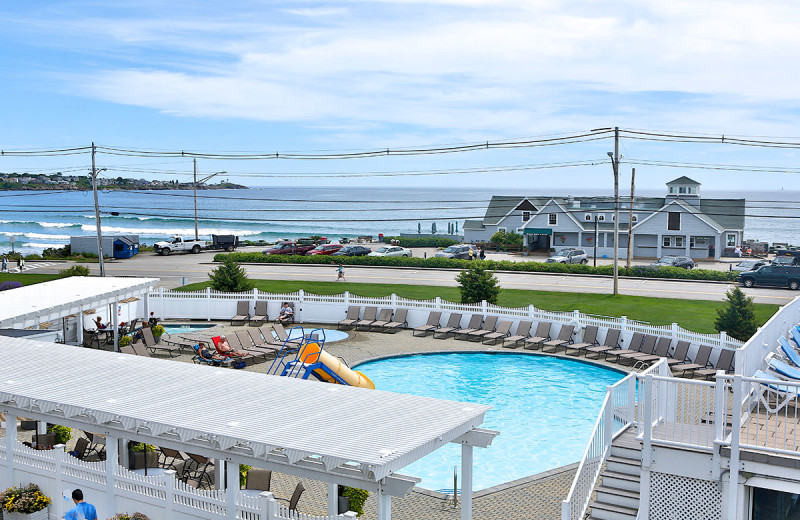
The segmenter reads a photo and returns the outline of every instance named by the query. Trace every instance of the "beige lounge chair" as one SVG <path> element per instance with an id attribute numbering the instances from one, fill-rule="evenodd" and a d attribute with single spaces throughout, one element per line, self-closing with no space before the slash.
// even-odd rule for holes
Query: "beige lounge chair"
<path id="1" fill-rule="evenodd" d="M 130 344 L 125 346 L 120 347 L 120 352 L 122 353 L 136 355 L 136 353 L 132 345 Z"/>
<path id="2" fill-rule="evenodd" d="M 152 353 L 160 352 L 158 353 L 168 353 L 172 357 L 180 355 L 181 351 L 180 345 L 163 343 L 165 344 L 156 343 L 155 339 L 152 333 L 152 329 L 150 327 L 142 329 L 142 336 L 145 347 Z"/>
<path id="3" fill-rule="evenodd" d="M 636 352 L 641 352 L 642 343 L 644 338 L 644 334 L 637 332 L 632 335 L 630 343 L 627 348 L 623 349 L 622 348 L 618 348 L 611 350 L 605 352 L 605 359 L 608 359 L 608 356 L 616 356 L 614 360 L 616 363 L 621 355 Z"/>
<path id="4" fill-rule="evenodd" d="M 460 329 L 460 323 L 462 318 L 462 314 L 458 313 L 451 313 L 448 319 L 446 326 L 438 328 L 433 330 L 433 338 L 440 339 L 445 339 L 450 334 Z M 441 334 L 440 338 L 435 337 L 437 334 Z"/>
<path id="5" fill-rule="evenodd" d="M 550 341 L 550 334 L 552 323 L 544 321 L 538 323 L 536 331 L 534 336 L 525 339 L 523 347 L 526 349 L 535 349 L 541 345 L 545 341 Z"/>
<path id="6" fill-rule="evenodd" d="M 468 332 L 466 340 L 470 341 L 474 339 L 477 341 L 481 341 L 484 336 L 490 333 L 494 332 L 497 324 L 498 318 L 497 316 L 490 316 L 486 318 L 486 319 L 480 329 L 472 332 Z"/>
<path id="7" fill-rule="evenodd" d="M 508 321 L 501 321 L 497 326 L 495 331 L 483 335 L 482 340 L 485 345 L 491 340 L 493 345 L 500 341 L 505 339 L 510 333 L 510 329 L 514 322 Z"/>
<path id="8" fill-rule="evenodd" d="M 235 334 L 244 351 L 253 354 L 255 358 L 263 357 L 264 362 L 270 357 L 274 358 L 277 352 L 277 348 L 265 348 L 260 346 L 256 346 L 248 331 L 242 330 L 244 331 L 237 331 Z"/>
<path id="9" fill-rule="evenodd" d="M 542 350 L 544 353 L 546 348 L 552 348 L 553 350 L 548 352 L 556 352 L 560 348 L 573 342 L 572 336 L 574 331 L 575 326 L 572 324 L 562 324 L 556 339 L 548 341 L 542 343 Z"/>
<path id="10" fill-rule="evenodd" d="M 361 308 L 357 306 L 350 306 L 347 310 L 345 319 L 338 322 L 337 329 L 344 327 L 350 327 L 354 326 L 359 319 Z"/>
<path id="11" fill-rule="evenodd" d="M 402 308 L 396 311 L 392 320 L 384 326 L 383 325 L 382 331 L 385 332 L 395 333 L 402 328 L 407 328 L 408 324 L 407 319 L 408 309 Z"/>
<path id="12" fill-rule="evenodd" d="M 570 355 L 573 351 L 578 357 L 586 348 L 598 345 L 597 338 L 598 326 L 588 325 L 583 329 L 583 337 L 581 342 L 565 345 L 565 354 Z"/>
<path id="13" fill-rule="evenodd" d="M 364 328 L 365 330 L 369 330 L 374 322 L 377 321 L 377 315 L 378 311 L 377 307 L 366 307 L 364 313 L 363 318 L 355 323 L 354 326 L 356 330 L 360 327 Z"/>
<path id="14" fill-rule="evenodd" d="M 416 336 L 419 331 L 421 336 L 425 336 L 429 333 L 440 327 L 441 311 L 431 311 L 427 320 L 426 325 L 421 326 L 417 327 L 412 330 L 412 336 Z"/>
<path id="15" fill-rule="evenodd" d="M 254 314 L 249 320 L 249 324 L 253 326 L 254 322 L 258 323 L 263 323 L 270 320 L 267 311 L 268 301 L 256 301 L 255 306 Z"/>
<path id="16" fill-rule="evenodd" d="M 714 368 L 706 369 L 698 369 L 693 372 L 693 377 L 697 375 L 708 379 L 716 374 L 717 371 L 723 371 L 727 373 L 733 369 L 735 351 L 726 349 L 720 352 L 718 360 Z"/>
<path id="17" fill-rule="evenodd" d="M 375 321 L 370 325 L 370 329 L 382 328 L 392 321 L 393 309 L 389 308 L 385 309 L 382 309 L 379 314 L 376 321 Z"/>
<path id="18" fill-rule="evenodd" d="M 635 350 L 635 343 L 631 348 L 632 352 L 626 352 L 618 355 L 617 361 L 621 362 L 623 360 L 631 360 L 631 363 L 640 357 L 652 355 L 655 347 L 658 340 L 657 336 L 651 335 L 644 335 L 642 342 L 639 345 L 638 350 Z"/>
<path id="19" fill-rule="evenodd" d="M 671 357 L 670 356 L 667 360 L 668 365 L 671 366 L 675 365 L 689 362 L 687 357 L 690 346 L 690 342 L 683 340 L 679 341 Z"/>
<path id="20" fill-rule="evenodd" d="M 133 349 L 136 355 L 146 357 L 150 357 L 150 353 L 149 353 L 145 344 L 141 342 L 135 342 L 130 345 Z"/>
<path id="21" fill-rule="evenodd" d="M 621 329 L 609 328 L 607 332 L 602 345 L 586 348 L 586 357 L 588 358 L 590 352 L 598 355 L 593 359 L 599 359 L 600 355 L 604 355 L 609 351 L 619 348 L 619 341 L 621 334 Z"/>
<path id="22" fill-rule="evenodd" d="M 230 319 L 231 325 L 235 325 L 235 322 L 240 322 L 241 325 L 243 325 L 248 321 L 250 317 L 249 308 L 249 301 L 237 301 L 237 311 L 235 316 Z"/>
<path id="23" fill-rule="evenodd" d="M 652 363 L 657 361 L 663 357 L 668 357 L 669 350 L 671 345 L 671 338 L 667 337 L 659 337 L 655 348 L 652 352 L 652 354 L 641 354 L 633 358 L 633 362 L 637 363 L 641 362 Z"/>
<path id="24" fill-rule="evenodd" d="M 243 345 L 240 339 L 235 332 L 234 334 L 228 334 L 226 337 L 227 342 L 232 349 L 245 353 L 247 356 L 238 356 L 234 359 L 244 361 L 249 365 L 252 365 L 258 362 L 262 362 L 266 361 L 266 356 L 263 352 L 251 350 L 247 347 L 252 344 L 251 340 L 247 334 L 247 343 Z M 220 355 L 225 356 L 221 352 Z"/>
<path id="25" fill-rule="evenodd" d="M 466 339 L 468 334 L 472 332 L 480 330 L 484 319 L 483 315 L 477 314 L 472 315 L 466 328 L 460 329 L 453 332 L 455 339 Z"/>
<path id="26" fill-rule="evenodd" d="M 502 346 L 506 348 L 517 348 L 520 342 L 530 337 L 530 330 L 532 326 L 532 322 L 527 320 L 523 320 L 519 322 L 515 335 L 504 338 Z"/>
<path id="27" fill-rule="evenodd" d="M 712 347 L 703 345 L 699 347 L 697 355 L 694 362 L 676 364 L 670 367 L 673 372 L 681 371 L 681 376 L 685 376 L 688 371 L 693 376 L 693 374 L 696 370 L 705 369 L 708 367 L 710 356 L 712 352 Z"/>

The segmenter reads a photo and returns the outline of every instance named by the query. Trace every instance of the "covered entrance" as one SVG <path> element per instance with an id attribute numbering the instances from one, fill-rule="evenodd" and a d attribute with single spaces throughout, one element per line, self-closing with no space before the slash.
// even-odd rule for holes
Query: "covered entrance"
<path id="1" fill-rule="evenodd" d="M 552 229 L 548 228 L 524 228 L 523 232 L 524 236 L 524 246 L 527 251 L 534 251 L 538 250 L 547 251 L 551 248 L 552 238 Z"/>

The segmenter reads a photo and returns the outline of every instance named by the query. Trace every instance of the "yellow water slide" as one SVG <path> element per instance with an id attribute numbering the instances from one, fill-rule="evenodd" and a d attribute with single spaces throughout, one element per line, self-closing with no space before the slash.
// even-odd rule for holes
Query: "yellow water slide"
<path id="1" fill-rule="evenodd" d="M 366 376 L 362 373 L 351 369 L 343 362 L 339 359 L 321 350 L 318 344 L 314 342 L 309 342 L 302 347 L 299 357 L 302 362 L 306 364 L 313 364 L 320 363 L 351 386 L 371 389 L 375 389 L 374 383 Z M 337 383 L 337 381 L 328 373 L 321 369 L 317 369 L 313 372 L 325 381 Z"/>

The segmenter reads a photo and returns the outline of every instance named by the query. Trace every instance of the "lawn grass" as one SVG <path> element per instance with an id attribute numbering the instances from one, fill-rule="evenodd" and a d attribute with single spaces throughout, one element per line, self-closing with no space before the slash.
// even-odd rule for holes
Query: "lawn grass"
<path id="1" fill-rule="evenodd" d="M 24 285 L 31 285 L 52 280 L 59 278 L 59 274 L 38 274 L 0 273 L 0 282 L 9 281 L 16 281 L 20 282 Z"/>
<path id="2" fill-rule="evenodd" d="M 714 324 L 717 309 L 724 303 L 712 301 L 657 298 L 622 295 L 615 296 L 600 294 L 504 289 L 500 292 L 498 304 L 505 307 L 523 307 L 532 304 L 538 308 L 553 311 L 572 311 L 576 309 L 584 313 L 616 317 L 623 316 L 657 325 L 676 323 L 688 330 L 701 333 L 715 333 Z M 386 296 L 394 293 L 404 298 L 426 300 L 438 297 L 455 302 L 460 302 L 460 293 L 457 287 L 424 286 L 418 285 L 352 283 L 269 280 L 252 280 L 259 291 L 278 293 L 293 292 L 301 289 L 311 293 L 324 295 L 339 294 L 346 290 L 358 295 L 370 297 Z M 773 304 L 755 304 L 756 318 L 760 327 L 781 307 Z M 188 285 L 179 289 L 188 291 L 205 289 L 209 282 Z"/>

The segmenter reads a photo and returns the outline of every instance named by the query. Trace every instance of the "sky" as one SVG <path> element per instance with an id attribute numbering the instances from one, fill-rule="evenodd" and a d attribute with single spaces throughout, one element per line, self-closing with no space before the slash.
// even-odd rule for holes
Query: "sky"
<path id="1" fill-rule="evenodd" d="M 800 4 L 792 1 L 640 0 L 599 2 L 576 0 L 398 0 L 170 2 L 143 0 L 135 2 L 60 1 L 6 2 L 0 6 L 0 92 L 4 101 L 0 129 L 0 149 L 37 150 L 90 145 L 145 150 L 270 153 L 396 149 L 574 134 L 607 127 L 717 136 L 765 136 L 800 141 L 800 69 L 798 63 Z M 446 154 L 342 160 L 198 160 L 201 176 L 225 170 L 218 178 L 249 185 L 482 187 L 549 191 L 573 187 L 609 189 L 614 175 L 606 152 L 613 150 L 612 139 L 555 146 L 495 149 Z M 620 145 L 622 186 L 629 184 L 631 166 L 636 166 L 637 187 L 660 190 L 668 180 L 687 174 L 710 190 L 791 189 L 797 172 L 797 149 L 640 141 L 623 135 Z M 96 160 L 107 176 L 191 181 L 190 159 L 132 158 L 99 153 Z M 66 157 L 23 157 L 0 155 L 0 172 L 86 173 L 91 161 L 88 152 Z M 686 165 L 743 165 L 739 172 Z M 655 167 L 651 161 L 679 162 L 681 167 Z M 583 165 L 545 169 L 540 166 L 575 162 Z M 789 171 L 752 172 L 750 166 Z M 442 174 L 470 168 L 470 173 Z"/>

